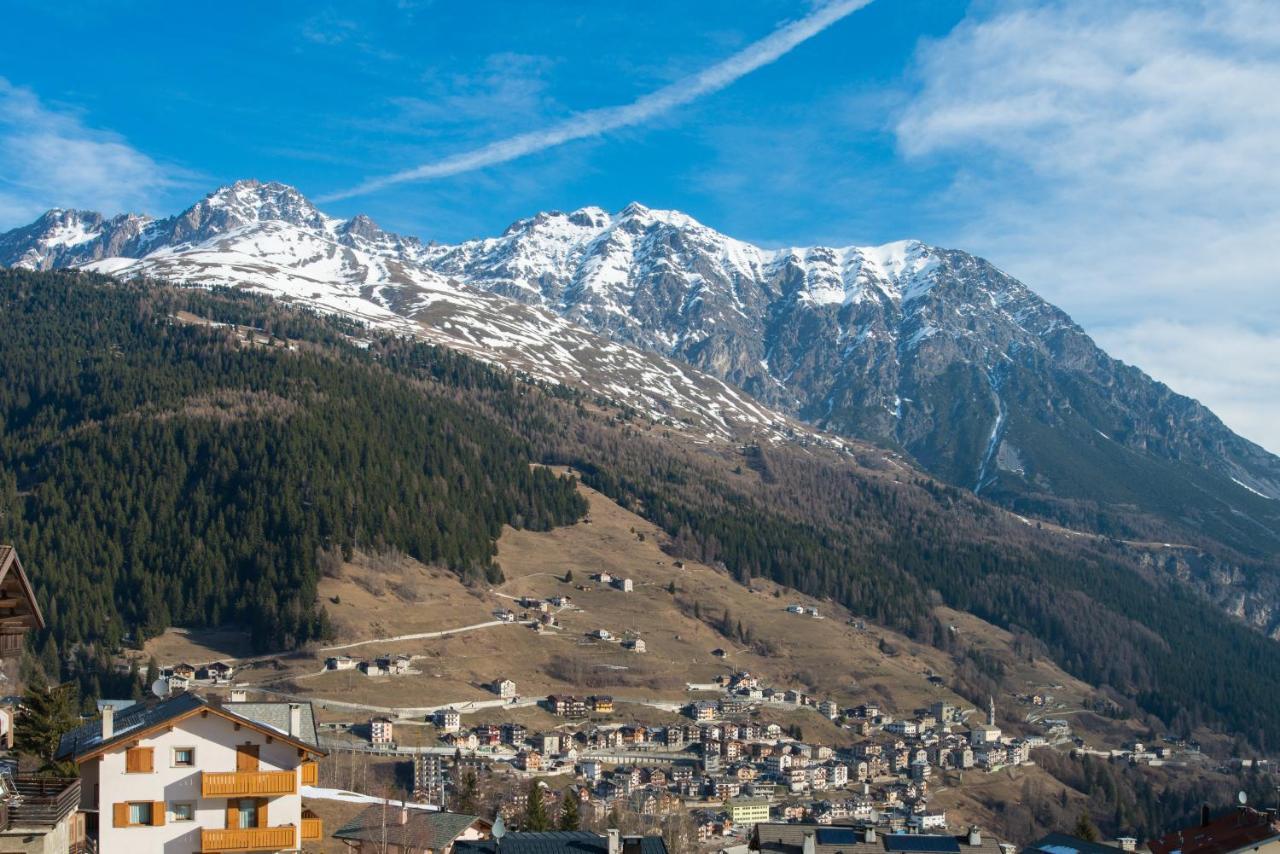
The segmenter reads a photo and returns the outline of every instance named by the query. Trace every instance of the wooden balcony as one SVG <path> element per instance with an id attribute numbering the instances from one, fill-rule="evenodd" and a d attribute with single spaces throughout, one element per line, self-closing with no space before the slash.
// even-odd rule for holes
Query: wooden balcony
<path id="1" fill-rule="evenodd" d="M 273 851 L 295 849 L 299 847 L 297 828 L 291 824 L 286 826 L 239 829 L 201 829 L 201 851 L 206 852 Z"/>
<path id="2" fill-rule="evenodd" d="M 201 779 L 202 798 L 212 798 L 292 795 L 298 793 L 298 775 L 296 771 L 247 771 L 245 772 L 202 772 Z"/>
<path id="3" fill-rule="evenodd" d="M 317 841 L 322 839 L 323 835 L 323 829 L 322 820 L 310 810 L 305 810 L 302 812 L 301 833 L 303 841 Z"/>

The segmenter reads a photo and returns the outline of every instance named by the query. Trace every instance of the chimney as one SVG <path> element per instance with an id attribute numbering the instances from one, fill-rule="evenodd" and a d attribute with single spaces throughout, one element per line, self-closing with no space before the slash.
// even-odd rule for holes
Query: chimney
<path id="1" fill-rule="evenodd" d="M 404 800 L 402 800 L 398 818 L 398 821 L 401 826 L 407 825 L 409 818 L 409 812 L 406 804 Z"/>
<path id="2" fill-rule="evenodd" d="M 622 854 L 622 846 L 620 830 L 613 828 L 607 829 L 607 854 Z"/>
<path id="3" fill-rule="evenodd" d="M 247 691 L 242 688 L 230 690 L 230 697 L 229 702 L 234 703 L 242 703 L 247 701 Z"/>
<path id="4" fill-rule="evenodd" d="M 877 835 L 875 827 L 871 825 L 867 825 L 864 829 L 864 842 L 870 844 L 876 843 L 877 839 Z"/>
<path id="5" fill-rule="evenodd" d="M 1208 804 L 1203 804 L 1201 812 L 1201 826 L 1205 827 L 1209 825 L 1211 820 L 1210 817 L 1210 808 Z"/>
<path id="6" fill-rule="evenodd" d="M 641 854 L 642 842 L 643 837 L 634 835 L 629 835 L 623 838 L 622 849 L 624 854 Z"/>
<path id="7" fill-rule="evenodd" d="M 970 826 L 968 833 L 968 845 L 976 847 L 982 845 L 982 839 L 980 829 L 976 826 Z"/>
<path id="8" fill-rule="evenodd" d="M 302 722 L 302 712 L 301 705 L 296 703 L 289 703 L 288 734 L 294 738 L 301 736 Z"/>
<path id="9" fill-rule="evenodd" d="M 804 834 L 803 839 L 802 854 L 816 854 L 816 834 L 812 832 L 808 832 Z"/>
<path id="10" fill-rule="evenodd" d="M 101 727 L 101 736 L 104 741 L 113 737 L 114 733 L 114 708 L 110 705 L 105 705 L 102 710 Z"/>

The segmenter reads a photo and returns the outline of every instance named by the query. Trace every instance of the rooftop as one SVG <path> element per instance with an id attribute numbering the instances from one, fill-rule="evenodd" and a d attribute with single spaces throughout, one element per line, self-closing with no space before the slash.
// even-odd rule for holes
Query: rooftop
<path id="1" fill-rule="evenodd" d="M 491 839 L 479 841 L 460 841 L 455 845 L 454 854 L 513 854 L 608 854 L 608 840 L 606 836 L 584 831 L 553 831 L 549 832 L 511 832 L 502 836 L 500 841 Z M 640 854 L 667 854 L 666 845 L 660 837 L 640 837 Z"/>
<path id="2" fill-rule="evenodd" d="M 370 806 L 337 830 L 333 835 L 337 839 L 382 843 L 384 839 L 388 845 L 440 851 L 448 847 L 465 831 L 478 822 L 487 829 L 488 824 L 474 815 L 413 809 L 403 811 L 399 805 L 389 803 Z"/>

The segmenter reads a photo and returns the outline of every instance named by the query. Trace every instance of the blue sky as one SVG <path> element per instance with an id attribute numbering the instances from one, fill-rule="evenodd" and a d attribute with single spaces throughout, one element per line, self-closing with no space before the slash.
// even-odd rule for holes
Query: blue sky
<path id="1" fill-rule="evenodd" d="M 1237 431 L 1280 450 L 1280 98 L 1280 5 L 1262 0 L 1037 3 L 1008 0 L 874 0 L 722 88 L 619 128 L 460 174 L 398 184 L 323 204 L 333 214 L 367 213 L 387 228 L 445 241 L 490 234 L 537 210 L 597 205 L 616 210 L 631 201 L 683 210 L 720 230 L 761 244 L 874 243 L 909 237 L 980 252 L 1070 312 L 1112 352 L 1214 407 Z M 580 3 L 415 2 L 222 4 L 215 14 L 196 4 L 10 2 L 0 17 L 11 37 L 0 55 L 0 229 L 23 224 L 51 205 L 172 214 L 219 185 L 245 176 L 285 181 L 316 199 L 339 195 L 368 180 L 452 158 L 524 134 L 537 134 L 682 82 L 831 5 L 811 0 Z"/>

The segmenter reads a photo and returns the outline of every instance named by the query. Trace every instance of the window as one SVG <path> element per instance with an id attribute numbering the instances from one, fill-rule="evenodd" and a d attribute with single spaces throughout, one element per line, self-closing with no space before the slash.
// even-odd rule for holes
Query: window
<path id="1" fill-rule="evenodd" d="M 238 806 L 238 827 L 241 829 L 253 828 L 258 826 L 258 804 L 257 799 L 240 799 Z"/>
<path id="2" fill-rule="evenodd" d="M 130 825 L 151 825 L 152 821 L 152 813 L 153 805 L 149 802 L 134 802 L 129 804 L 128 821 Z"/>
<path id="3" fill-rule="evenodd" d="M 164 802 L 154 802 L 142 801 L 140 802 L 118 802 L 113 804 L 113 826 L 118 827 L 149 826 L 163 826 L 165 822 L 166 811 Z"/>
<path id="4" fill-rule="evenodd" d="M 195 748 L 191 747 L 174 747 L 172 754 L 172 765 L 175 767 L 194 767 L 195 763 Z"/>
<path id="5" fill-rule="evenodd" d="M 126 750 L 125 769 L 126 773 L 150 773 L 154 771 L 154 749 L 150 747 L 137 747 Z"/>
<path id="6" fill-rule="evenodd" d="M 194 821 L 194 804 L 189 802 L 171 803 L 171 810 L 174 822 L 187 822 Z"/>

